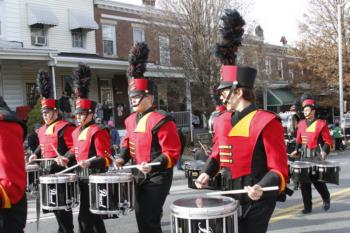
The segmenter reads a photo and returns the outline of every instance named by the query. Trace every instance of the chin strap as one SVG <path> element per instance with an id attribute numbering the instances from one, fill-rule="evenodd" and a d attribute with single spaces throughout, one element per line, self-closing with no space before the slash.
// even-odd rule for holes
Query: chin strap
<path id="1" fill-rule="evenodd" d="M 132 106 L 132 107 L 136 107 L 139 106 L 139 105 L 145 96 L 146 95 L 142 95 L 142 96 L 138 102 L 137 104 L 133 105 Z"/>
<path id="2" fill-rule="evenodd" d="M 231 88 L 230 89 L 229 93 L 223 102 L 223 105 L 227 105 L 227 104 L 233 93 L 236 88 L 237 84 L 237 81 L 234 81 L 232 84 Z"/>

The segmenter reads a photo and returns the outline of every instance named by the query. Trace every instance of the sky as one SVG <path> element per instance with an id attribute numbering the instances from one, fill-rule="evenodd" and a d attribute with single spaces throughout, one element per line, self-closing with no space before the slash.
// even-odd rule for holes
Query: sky
<path id="1" fill-rule="evenodd" d="M 292 44 L 298 40 L 298 24 L 302 19 L 302 15 L 306 12 L 307 8 L 308 0 L 252 0 L 252 8 L 250 9 L 251 19 L 261 26 L 264 31 L 265 42 L 280 45 L 280 37 L 285 36 L 288 42 L 288 44 Z M 128 3 L 141 5 L 143 0 L 114 0 L 116 1 Z"/>

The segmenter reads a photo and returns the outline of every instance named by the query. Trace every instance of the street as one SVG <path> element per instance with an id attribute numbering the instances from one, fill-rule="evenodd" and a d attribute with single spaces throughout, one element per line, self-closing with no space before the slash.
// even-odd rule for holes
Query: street
<path id="1" fill-rule="evenodd" d="M 331 155 L 329 159 L 341 162 L 340 181 L 340 185 L 328 185 L 331 195 L 331 209 L 326 213 L 322 208 L 322 200 L 317 192 L 313 187 L 313 213 L 304 216 L 300 212 L 303 208 L 300 190 L 294 192 L 293 197 L 288 197 L 286 202 L 283 203 L 279 202 L 271 219 L 268 232 L 273 233 L 326 233 L 330 232 L 335 233 L 350 233 L 350 228 L 349 224 L 350 216 L 350 172 L 348 168 L 350 165 L 350 152 L 345 152 L 335 155 Z M 204 194 L 207 190 L 200 191 L 187 188 L 187 181 L 183 175 L 183 178 L 174 180 L 171 190 L 164 207 L 164 213 L 162 221 L 163 233 L 170 233 L 170 204 L 175 200 L 185 197 Z M 122 216 L 117 219 L 104 220 L 108 233 L 137 233 L 138 231 L 133 211 L 130 215 Z M 53 233 L 57 232 L 57 225 L 56 220 L 52 214 L 41 214 L 40 225 L 40 233 Z M 34 200 L 30 200 L 29 205 L 27 221 L 25 232 L 32 233 L 36 233 L 35 210 L 35 204 Z M 75 232 L 78 232 L 77 211 L 76 207 L 74 217 Z"/>

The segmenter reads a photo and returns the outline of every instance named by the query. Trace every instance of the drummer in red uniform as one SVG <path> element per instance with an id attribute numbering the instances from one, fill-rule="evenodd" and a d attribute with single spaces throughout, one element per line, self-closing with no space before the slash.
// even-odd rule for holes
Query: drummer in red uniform
<path id="1" fill-rule="evenodd" d="M 49 160 L 42 161 L 42 165 L 44 174 L 52 174 L 63 170 L 65 167 L 58 165 L 55 161 L 50 159 L 65 155 L 66 153 L 73 152 L 73 146 L 72 133 L 75 128 L 73 124 L 61 119 L 57 104 L 57 100 L 51 98 L 51 79 L 46 71 L 40 70 L 37 77 L 37 82 L 42 99 L 41 102 L 41 110 L 43 119 L 45 124 L 38 129 L 39 146 L 29 158 L 29 163 L 38 158 L 41 157 Z M 74 231 L 72 209 L 67 210 L 55 210 L 53 211 L 56 217 L 59 228 L 57 233 L 73 233 Z"/>
<path id="2" fill-rule="evenodd" d="M 237 11 L 227 10 L 223 17 L 224 25 L 222 29 L 224 38 L 227 43 L 217 45 L 217 53 L 223 64 L 221 68 L 221 77 L 219 89 L 227 109 L 235 111 L 230 121 L 219 117 L 216 121 L 218 125 L 214 134 L 216 138 L 211 156 L 196 183 L 198 188 L 202 188 L 208 184 L 209 179 L 217 173 L 220 167 L 223 168 L 223 181 L 226 185 L 225 189 L 246 189 L 248 194 L 234 196 L 240 201 L 242 209 L 242 215 L 239 220 L 239 233 L 259 233 L 266 232 L 269 220 L 274 210 L 278 196 L 284 191 L 288 176 L 287 159 L 285 154 L 284 131 L 279 118 L 273 113 L 258 109 L 254 104 L 254 95 L 253 88 L 257 71 L 251 67 L 235 66 L 235 52 L 241 43 L 244 21 Z M 263 192 L 262 187 L 279 186 L 279 191 Z"/>
<path id="3" fill-rule="evenodd" d="M 106 231 L 104 223 L 101 215 L 93 214 L 89 209 L 89 195 L 88 176 L 91 174 L 106 172 L 111 162 L 110 157 L 111 153 L 110 148 L 110 138 L 108 129 L 105 126 L 96 124 L 93 118 L 96 106 L 96 102 L 92 101 L 88 99 L 89 87 L 91 80 L 91 71 L 89 67 L 83 64 L 79 64 L 79 68 L 73 73 L 75 90 L 77 98 L 75 115 L 79 126 L 73 132 L 74 154 L 67 155 L 68 159 L 61 159 L 60 162 L 63 165 L 67 165 L 69 159 L 69 164 L 78 163 L 79 165 L 77 172 L 80 179 L 79 183 L 80 193 L 80 206 L 78 219 L 79 225 L 79 232 L 84 233 L 105 233 Z M 95 156 L 97 157 L 89 161 L 89 159 Z"/>
<path id="4" fill-rule="evenodd" d="M 171 117 L 164 112 L 155 110 L 154 107 L 154 100 L 157 94 L 155 83 L 143 76 L 146 66 L 149 50 L 145 43 L 138 43 L 133 48 L 129 56 L 129 74 L 132 78 L 129 84 L 129 95 L 134 112 L 125 121 L 126 129 L 127 133 L 124 137 L 121 146 L 120 158 L 116 160 L 116 166 L 122 166 L 130 160 L 134 163 L 141 166 L 133 171 L 136 179 L 135 196 L 135 210 L 138 227 L 140 233 L 161 233 L 161 218 L 162 208 L 171 187 L 173 175 L 173 168 L 180 154 L 181 145 L 175 122 Z M 159 166 L 150 166 L 146 164 L 153 162 L 160 162 Z"/>
<path id="5" fill-rule="evenodd" d="M 26 125 L 9 109 L 2 96 L 0 96 L 0 173 L 0 232 L 13 233 L 23 233 L 26 224 L 27 210 L 27 201 L 25 191 L 26 182 L 25 161 L 23 144 L 26 134 Z"/>
<path id="6" fill-rule="evenodd" d="M 316 110 L 316 102 L 311 95 L 304 94 L 301 98 L 304 115 L 306 119 L 301 120 L 298 125 L 297 136 L 296 141 L 297 143 L 296 150 L 291 153 L 291 156 L 296 157 L 299 149 L 301 149 L 301 160 L 312 161 L 321 160 L 325 160 L 332 147 L 332 141 L 326 121 L 315 118 Z M 304 206 L 302 213 L 305 214 L 312 212 L 312 198 L 311 183 L 300 183 Z M 330 194 L 327 187 L 325 183 L 315 180 L 311 177 L 312 182 L 314 186 L 321 196 L 323 201 L 323 208 L 326 212 L 330 207 Z"/>

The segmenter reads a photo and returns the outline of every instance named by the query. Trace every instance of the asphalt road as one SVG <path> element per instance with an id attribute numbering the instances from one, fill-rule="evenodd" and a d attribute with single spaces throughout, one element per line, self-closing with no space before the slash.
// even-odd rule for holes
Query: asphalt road
<path id="1" fill-rule="evenodd" d="M 341 163 L 340 184 L 339 186 L 332 184 L 328 186 L 331 193 L 331 209 L 326 213 L 322 208 L 322 202 L 319 195 L 315 189 L 313 189 L 313 213 L 306 215 L 299 213 L 303 207 L 300 190 L 297 191 L 283 203 L 279 202 L 273 215 L 270 222 L 268 232 L 275 233 L 350 233 L 350 168 L 350 152 L 344 152 L 337 155 L 333 155 L 328 159 L 336 160 Z M 162 223 L 163 233 L 171 233 L 170 218 L 170 206 L 173 201 L 185 197 L 205 195 L 203 194 L 209 191 L 201 190 L 201 191 L 189 189 L 185 178 L 180 176 L 180 179 L 176 179 L 173 183 L 170 194 L 167 199 L 164 209 Z M 132 211 L 129 215 L 123 216 L 117 219 L 104 220 L 108 233 L 136 233 L 138 232 L 134 214 Z M 55 218 L 50 214 L 41 214 L 39 233 L 57 233 L 57 224 Z M 29 210 L 25 232 L 32 233 L 36 233 L 35 210 L 35 201 L 29 200 Z M 78 232 L 77 213 L 77 209 L 75 209 L 74 219 L 75 231 Z"/>

